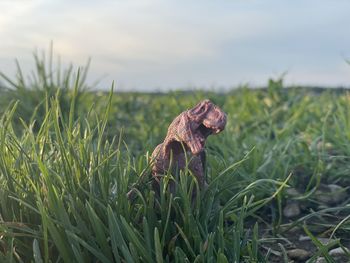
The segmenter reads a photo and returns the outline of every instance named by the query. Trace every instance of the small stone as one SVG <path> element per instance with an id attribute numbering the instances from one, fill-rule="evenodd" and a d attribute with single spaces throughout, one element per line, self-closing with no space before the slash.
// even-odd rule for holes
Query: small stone
<path id="1" fill-rule="evenodd" d="M 307 251 L 302 249 L 296 248 L 297 249 L 292 249 L 287 251 L 287 254 L 289 258 L 295 260 L 300 261 L 304 261 L 308 259 L 311 255 L 311 253 Z"/>
<path id="2" fill-rule="evenodd" d="M 291 203 L 287 203 L 283 210 L 283 215 L 288 218 L 292 218 L 297 216 L 300 215 L 300 208 L 298 203 L 296 202 L 289 202 Z"/>
<path id="3" fill-rule="evenodd" d="M 340 203 L 342 201 L 347 197 L 346 188 L 340 186 L 335 184 L 330 184 L 328 185 L 320 185 L 320 187 L 315 193 L 315 199 L 320 202 L 329 205 Z"/>
<path id="4" fill-rule="evenodd" d="M 342 201 L 347 197 L 346 188 L 339 186 L 335 184 L 330 184 L 328 186 L 332 194 L 333 199 L 333 203 L 338 203 Z"/>
<path id="5" fill-rule="evenodd" d="M 316 261 L 314 262 L 317 263 L 327 263 L 326 259 L 323 257 L 318 257 Z"/>
<path id="6" fill-rule="evenodd" d="M 325 238 L 321 237 L 317 237 L 317 240 L 323 245 L 327 245 L 331 242 L 336 240 L 333 239 Z M 311 238 L 308 236 L 300 236 L 299 239 L 299 241 L 311 241 Z"/>
<path id="7" fill-rule="evenodd" d="M 344 249 L 340 247 L 333 249 L 329 251 L 329 255 L 336 257 L 339 256 L 347 255 L 348 252 L 349 254 L 349 249 L 345 248 Z"/>
<path id="8" fill-rule="evenodd" d="M 302 235 L 299 236 L 299 241 L 307 241 L 311 240 L 310 237 Z"/>
<path id="9" fill-rule="evenodd" d="M 295 197 L 300 196 L 300 193 L 294 188 L 290 188 L 286 189 L 286 194 L 291 197 Z"/>
<path id="10" fill-rule="evenodd" d="M 324 245 L 327 245 L 331 242 L 335 240 L 332 239 L 320 237 L 317 237 L 317 240 Z"/>

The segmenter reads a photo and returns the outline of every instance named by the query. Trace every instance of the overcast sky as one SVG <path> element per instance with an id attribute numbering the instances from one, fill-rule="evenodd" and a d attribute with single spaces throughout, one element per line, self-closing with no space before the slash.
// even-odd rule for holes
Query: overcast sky
<path id="1" fill-rule="evenodd" d="M 32 52 L 36 49 L 48 49 L 51 39 L 54 46 L 54 54 L 61 56 L 61 61 L 67 64 L 71 61 L 75 66 L 83 65 L 88 57 L 92 58 L 89 78 L 89 82 L 104 77 L 98 87 L 108 89 L 113 79 L 117 82 L 117 89 L 149 90 L 194 87 L 230 87 L 248 83 L 253 86 L 265 85 L 269 77 L 277 77 L 286 72 L 285 82 L 289 84 L 324 85 L 329 86 L 350 85 L 350 66 L 344 61 L 350 58 L 350 1 L 318 0 L 289 1 L 277 0 L 237 0 L 223 1 L 203 0 L 199 1 L 135 0 L 76 1 L 60 0 L 0 0 L 0 71 L 13 76 L 15 68 L 14 59 L 18 59 L 28 73 L 33 66 Z"/>

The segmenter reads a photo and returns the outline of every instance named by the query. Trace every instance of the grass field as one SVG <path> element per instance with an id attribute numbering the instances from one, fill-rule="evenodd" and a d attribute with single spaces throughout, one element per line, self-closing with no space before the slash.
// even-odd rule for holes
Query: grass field
<path id="1" fill-rule="evenodd" d="M 266 89 L 251 89 L 243 87 L 224 93 L 198 91 L 172 92 L 161 94 L 90 92 L 85 82 L 86 70 L 76 74 L 72 68 L 60 71 L 37 56 L 33 77 L 27 78 L 19 69 L 16 77 L 1 75 L 0 108 L 0 262 L 251 262 L 315 262 L 348 262 L 350 239 L 350 192 L 348 188 L 350 181 L 350 93 L 342 90 L 294 88 L 284 88 L 282 80 L 270 80 Z M 192 174 L 181 172 L 176 194 L 164 189 L 165 181 L 172 180 L 170 175 L 164 179 L 159 198 L 153 191 L 151 185 L 149 156 L 155 146 L 163 140 L 168 126 L 177 115 L 207 97 L 229 114 L 225 131 L 209 138 L 206 146 L 207 158 L 206 176 L 210 187 L 191 201 L 192 191 L 197 185 Z M 126 193 L 132 188 L 136 189 L 136 198 L 128 201 Z M 334 248 L 341 252 L 341 256 L 335 255 Z"/>

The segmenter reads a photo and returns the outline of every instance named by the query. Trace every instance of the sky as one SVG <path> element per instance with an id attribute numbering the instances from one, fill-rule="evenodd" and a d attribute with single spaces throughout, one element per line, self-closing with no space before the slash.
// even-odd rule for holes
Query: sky
<path id="1" fill-rule="evenodd" d="M 350 59 L 350 1 L 335 0 L 243 0 L 218 1 L 208 0 L 195 1 L 173 0 L 84 0 L 0 0 L 0 71 L 10 76 L 15 76 L 15 62 L 17 58 L 28 76 L 33 66 L 33 51 L 38 50 L 48 50 L 52 41 L 55 58 L 59 57 L 64 67 L 71 63 L 77 67 L 84 65 L 89 57 L 92 59 L 88 79 L 89 84 L 99 80 L 98 89 L 109 89 L 114 79 L 117 90 L 139 90 L 148 91 L 193 88 L 222 89 L 247 84 L 254 87 L 266 85 L 269 78 L 278 78 L 284 74 L 284 81 L 288 85 L 337 86 L 350 86 L 350 65 L 345 61 Z"/>

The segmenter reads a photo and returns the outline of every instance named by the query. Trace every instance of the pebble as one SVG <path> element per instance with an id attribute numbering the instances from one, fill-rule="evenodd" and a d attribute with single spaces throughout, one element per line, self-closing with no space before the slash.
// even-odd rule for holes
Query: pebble
<path id="1" fill-rule="evenodd" d="M 342 202 L 347 196 L 346 190 L 344 187 L 334 184 L 330 184 L 328 185 L 320 185 L 319 189 L 315 192 L 315 199 L 320 202 L 329 205 L 336 204 Z"/>
<path id="2" fill-rule="evenodd" d="M 291 203 L 287 203 L 283 210 L 283 215 L 288 218 L 292 218 L 297 216 L 301 213 L 299 205 L 297 202 L 289 202 Z"/>
<path id="3" fill-rule="evenodd" d="M 308 259 L 311 255 L 311 253 L 303 249 L 295 248 L 297 249 L 292 249 L 287 251 L 287 254 L 289 258 L 295 260 L 300 261 L 304 261 Z"/>
<path id="4" fill-rule="evenodd" d="M 324 245 L 326 245 L 332 241 L 334 241 L 334 239 L 325 238 L 321 237 L 317 237 L 317 240 Z M 311 241 L 311 238 L 308 236 L 300 236 L 299 239 L 299 241 Z"/>
<path id="5" fill-rule="evenodd" d="M 291 197 L 296 197 L 300 196 L 300 195 L 299 191 L 294 188 L 289 188 L 287 189 L 286 190 L 286 194 Z"/>
<path id="6" fill-rule="evenodd" d="M 349 250 L 350 249 L 345 248 L 344 249 L 340 247 L 333 249 L 329 251 L 329 255 L 333 256 L 337 257 L 335 256 L 339 256 L 348 255 L 345 253 L 350 253 Z M 345 249 L 345 251 L 343 250 Z"/>
<path id="7" fill-rule="evenodd" d="M 349 261 L 345 261 L 348 255 L 346 254 L 349 253 L 350 253 L 350 251 L 348 248 L 344 248 L 338 247 L 339 248 L 335 248 L 329 251 L 328 254 L 337 262 L 347 262 Z M 315 263 L 325 263 L 328 261 L 323 257 L 318 257 Z"/>
<path id="8" fill-rule="evenodd" d="M 337 262 L 349 262 L 343 257 L 346 257 L 349 252 L 349 249 L 347 248 L 345 248 L 345 251 L 340 247 L 333 249 L 328 252 L 329 255 Z M 323 257 L 318 257 L 315 263 L 325 263 L 328 261 Z"/>
<path id="9" fill-rule="evenodd" d="M 326 259 L 323 257 L 318 257 L 316 261 L 314 262 L 317 263 L 327 263 Z"/>

